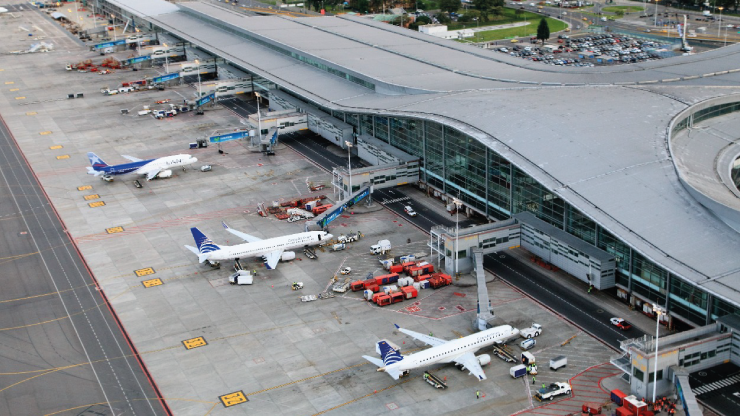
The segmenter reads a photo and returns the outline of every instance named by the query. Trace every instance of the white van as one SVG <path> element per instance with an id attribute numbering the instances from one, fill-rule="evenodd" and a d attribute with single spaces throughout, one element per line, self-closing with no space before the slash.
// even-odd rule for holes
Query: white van
<path id="1" fill-rule="evenodd" d="M 526 339 L 520 343 L 520 348 L 525 351 L 530 349 L 533 348 L 536 344 L 536 340 L 534 339 Z"/>

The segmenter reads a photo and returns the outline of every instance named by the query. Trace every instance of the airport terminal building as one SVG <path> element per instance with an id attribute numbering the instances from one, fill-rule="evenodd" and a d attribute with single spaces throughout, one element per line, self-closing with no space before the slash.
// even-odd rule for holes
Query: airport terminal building
<path id="1" fill-rule="evenodd" d="M 505 219 L 525 212 L 614 256 L 617 268 L 615 283 L 619 296 L 640 309 L 656 304 L 667 308 L 674 325 L 703 326 L 722 316 L 740 312 L 740 194 L 735 181 L 740 150 L 736 142 L 740 124 L 740 44 L 694 55 L 629 65 L 589 68 L 547 66 L 353 16 L 292 18 L 283 16 L 247 16 L 215 3 L 185 2 L 176 5 L 160 0 L 99 0 L 99 6 L 116 19 L 142 29 L 164 32 L 249 74 L 253 90 L 271 99 L 271 90 L 290 97 L 298 111 L 319 111 L 352 128 L 355 137 L 372 136 L 420 160 L 419 184 L 442 198 L 459 197 L 467 209 L 492 219 Z"/>

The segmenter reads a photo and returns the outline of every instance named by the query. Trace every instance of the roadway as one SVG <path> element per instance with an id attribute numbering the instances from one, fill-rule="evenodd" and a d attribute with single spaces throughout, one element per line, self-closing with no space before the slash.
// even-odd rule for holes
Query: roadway
<path id="1" fill-rule="evenodd" d="M 0 232 L 1 274 L 2 294 L 0 298 L 0 374 L 4 375 L 0 392 L 0 414 L 15 415 L 39 415 L 74 409 L 75 414 L 86 412 L 102 415 L 164 415 L 170 413 L 164 402 L 157 399 L 160 395 L 152 384 L 142 362 L 135 351 L 103 292 L 96 290 L 96 283 L 4 122 L 0 126 Z"/>
<path id="2" fill-rule="evenodd" d="M 615 349 L 619 349 L 619 341 L 627 339 L 641 337 L 644 333 L 635 328 L 625 331 L 621 331 L 609 323 L 610 316 L 596 303 L 563 287 L 558 281 L 504 253 L 485 256 L 484 264 L 486 270 L 499 276 L 507 282 L 546 307 Z M 427 209 L 401 188 L 376 189 L 373 194 L 373 199 L 428 233 L 432 226 L 441 225 L 448 227 L 455 227 L 455 217 L 442 214 L 442 210 Z M 327 148 L 332 144 L 311 132 L 301 132 L 282 136 L 280 141 L 328 171 L 337 166 L 346 166 L 346 158 L 332 152 Z M 411 205 L 418 213 L 417 217 L 410 217 L 403 212 L 404 205 Z M 477 222 L 466 218 L 460 220 L 459 227 L 466 227 Z M 353 161 L 353 167 L 361 167 L 360 161 Z"/>

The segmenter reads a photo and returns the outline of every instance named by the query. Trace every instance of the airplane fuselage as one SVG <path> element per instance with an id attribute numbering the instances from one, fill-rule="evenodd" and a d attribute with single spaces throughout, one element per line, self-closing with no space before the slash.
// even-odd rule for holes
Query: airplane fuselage
<path id="1" fill-rule="evenodd" d="M 103 172 L 107 175 L 121 175 L 131 173 L 146 174 L 150 171 L 159 169 L 163 170 L 170 169 L 175 167 L 188 165 L 198 160 L 187 154 L 175 155 L 156 159 L 152 159 L 116 165 L 105 166 L 103 167 L 93 166 L 95 171 Z"/>
<path id="2" fill-rule="evenodd" d="M 221 246 L 219 250 L 213 251 L 209 253 L 208 260 L 216 261 L 250 257 L 259 257 L 278 250 L 286 251 L 307 246 L 312 246 L 320 243 L 319 235 L 323 232 L 312 231 L 285 236 L 277 237 L 260 241 L 232 246 Z"/>
<path id="3" fill-rule="evenodd" d="M 404 371 L 437 363 L 448 363 L 454 361 L 454 358 L 466 353 L 470 352 L 474 353 L 480 349 L 494 344 L 497 340 L 506 339 L 512 335 L 512 327 L 508 325 L 503 325 L 461 338 L 450 341 L 442 345 L 436 346 L 406 357 L 401 361 L 395 364 L 399 370 Z"/>

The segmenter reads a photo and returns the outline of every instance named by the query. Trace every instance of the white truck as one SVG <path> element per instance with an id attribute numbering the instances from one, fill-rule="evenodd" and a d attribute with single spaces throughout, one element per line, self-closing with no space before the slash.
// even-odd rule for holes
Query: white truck
<path id="1" fill-rule="evenodd" d="M 379 240 L 377 244 L 371 246 L 370 249 L 371 254 L 377 255 L 380 254 L 384 254 L 390 251 L 391 249 L 391 244 L 389 240 Z"/>
<path id="2" fill-rule="evenodd" d="M 524 338 L 531 338 L 536 337 L 540 335 L 542 331 L 542 326 L 534 322 L 530 328 L 522 329 L 520 331 L 520 336 Z"/>
<path id="3" fill-rule="evenodd" d="M 252 274 L 248 271 L 244 270 L 240 270 L 229 276 L 229 283 L 233 285 L 249 285 L 253 284 L 253 278 Z"/>
<path id="4" fill-rule="evenodd" d="M 350 233 L 346 235 L 340 235 L 336 240 L 340 243 L 349 243 L 354 242 L 360 240 L 362 236 L 362 232 L 357 232 L 355 233 Z"/>
<path id="5" fill-rule="evenodd" d="M 555 382 L 544 388 L 539 389 L 537 393 L 535 394 L 535 398 L 540 401 L 548 400 L 552 400 L 556 397 L 563 394 L 570 395 L 572 390 L 570 384 L 563 382 Z"/>
<path id="6" fill-rule="evenodd" d="M 336 243 L 338 244 L 334 244 L 331 248 L 332 251 L 340 251 L 345 249 L 346 247 L 347 246 L 343 243 Z"/>

